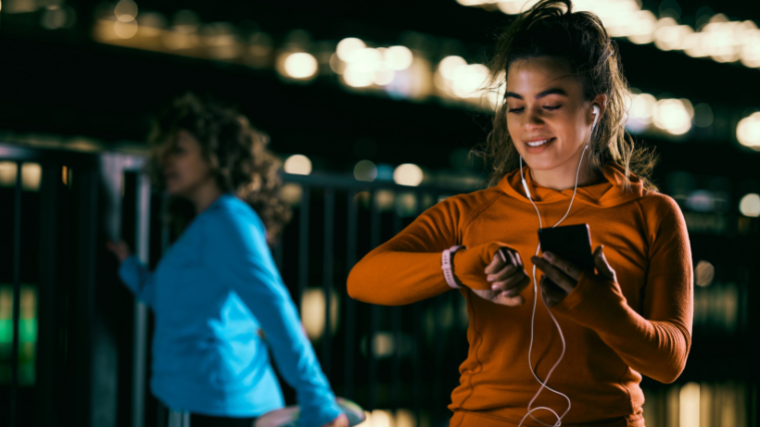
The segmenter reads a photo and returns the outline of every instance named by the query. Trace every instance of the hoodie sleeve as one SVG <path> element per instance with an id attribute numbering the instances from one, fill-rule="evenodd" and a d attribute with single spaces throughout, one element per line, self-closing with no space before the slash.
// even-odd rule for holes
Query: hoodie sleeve
<path id="1" fill-rule="evenodd" d="M 671 383 L 678 378 L 685 366 L 691 342 L 693 303 L 692 261 L 686 225 L 682 214 L 676 203 L 668 197 L 663 197 L 665 203 L 660 204 L 655 215 L 660 219 L 654 230 L 650 248 L 649 265 L 643 298 L 642 315 L 628 305 L 618 284 L 599 276 L 583 274 L 576 288 L 553 310 L 574 320 L 580 324 L 596 331 L 603 340 L 633 369 L 663 383 Z"/>
<path id="2" fill-rule="evenodd" d="M 119 269 L 119 275 L 122 280 L 127 286 L 136 296 L 140 301 L 152 306 L 153 302 L 153 294 L 154 290 L 153 279 L 153 275 L 134 254 L 122 262 Z"/>
<path id="3" fill-rule="evenodd" d="M 424 212 L 403 230 L 390 240 L 374 249 L 353 267 L 348 278 L 348 293 L 352 298 L 368 303 L 392 306 L 409 304 L 436 296 L 452 289 L 446 282 L 442 269 L 442 251 L 456 245 L 462 245 L 462 231 L 469 221 L 468 208 L 460 198 L 452 197 L 437 204 Z M 490 289 L 490 284 L 486 282 L 484 270 L 499 247 L 507 246 L 497 241 L 457 251 L 453 258 L 453 273 L 464 286 L 474 289 Z M 481 212 L 489 204 L 480 205 Z"/>
<path id="4" fill-rule="evenodd" d="M 203 262 L 208 263 L 224 281 L 225 285 L 234 290 L 260 323 L 273 352 L 275 362 L 286 381 L 296 390 L 298 403 L 301 407 L 301 427 L 317 427 L 332 421 L 342 413 L 335 401 L 335 397 L 317 359 L 310 342 L 302 331 L 301 322 L 295 306 L 277 270 L 266 242 L 264 226 L 256 216 L 253 221 L 248 221 L 246 212 L 225 211 L 220 209 L 209 216 L 204 224 L 204 250 Z"/>

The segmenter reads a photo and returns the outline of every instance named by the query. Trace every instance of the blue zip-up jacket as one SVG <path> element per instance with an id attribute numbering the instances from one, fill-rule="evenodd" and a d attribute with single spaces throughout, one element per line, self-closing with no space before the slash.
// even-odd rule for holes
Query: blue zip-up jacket
<path id="1" fill-rule="evenodd" d="M 301 427 L 317 427 L 332 421 L 341 413 L 309 341 L 303 332 L 298 314 L 276 268 L 267 245 L 263 223 L 251 207 L 231 194 L 223 194 L 206 210 L 197 216 L 166 254 L 152 274 L 134 255 L 123 261 L 119 272 L 122 279 L 140 300 L 151 306 L 155 314 L 151 387 L 153 394 L 172 409 L 214 416 L 237 417 L 255 417 L 283 406 L 282 394 L 268 356 L 268 343 L 281 373 L 296 391 L 301 410 Z M 266 342 L 258 335 L 259 327 L 264 331 Z"/>

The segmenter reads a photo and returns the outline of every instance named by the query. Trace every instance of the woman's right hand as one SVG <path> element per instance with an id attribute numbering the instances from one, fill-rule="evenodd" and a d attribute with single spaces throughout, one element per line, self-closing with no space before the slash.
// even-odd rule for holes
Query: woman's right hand
<path id="1" fill-rule="evenodd" d="M 127 259 L 131 254 L 130 250 L 128 245 L 122 241 L 114 242 L 110 240 L 106 242 L 106 248 L 114 254 L 118 259 L 120 263 Z"/>
<path id="2" fill-rule="evenodd" d="M 525 303 L 524 299 L 520 294 L 530 283 L 529 277 L 524 269 L 524 265 L 518 252 L 508 247 L 500 246 L 493 253 L 490 264 L 485 267 L 482 274 L 485 282 L 490 284 L 491 289 L 477 289 L 470 286 L 470 290 L 480 297 L 495 303 L 507 306 L 519 306 Z"/>

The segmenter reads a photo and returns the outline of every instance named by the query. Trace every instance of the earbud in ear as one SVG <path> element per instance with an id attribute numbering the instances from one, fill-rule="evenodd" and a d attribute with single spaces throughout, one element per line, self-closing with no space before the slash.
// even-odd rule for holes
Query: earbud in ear
<path id="1" fill-rule="evenodd" d="M 593 112 L 595 117 L 594 120 L 592 127 L 596 127 L 595 126 L 599 118 L 600 112 L 600 108 L 598 105 L 594 105 L 593 108 Z"/>

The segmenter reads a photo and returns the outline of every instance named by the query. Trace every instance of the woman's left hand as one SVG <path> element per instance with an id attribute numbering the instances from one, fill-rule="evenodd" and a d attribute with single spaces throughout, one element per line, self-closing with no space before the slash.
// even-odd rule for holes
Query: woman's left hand
<path id="1" fill-rule="evenodd" d="M 573 264 L 550 252 L 545 252 L 542 257 L 533 256 L 531 260 L 544 274 L 541 281 L 541 287 L 543 299 L 548 307 L 554 306 L 560 303 L 574 289 L 578 282 L 583 271 Z M 593 254 L 595 266 L 599 276 L 601 276 L 616 283 L 616 274 L 607 261 L 603 253 L 603 246 L 600 246 L 595 249 Z M 586 272 L 586 274 L 593 274 L 593 272 Z"/>

